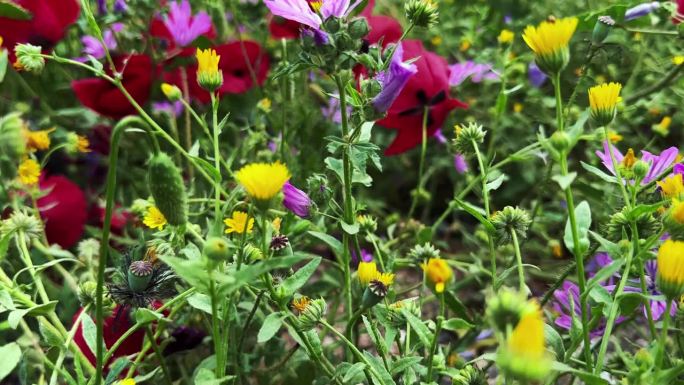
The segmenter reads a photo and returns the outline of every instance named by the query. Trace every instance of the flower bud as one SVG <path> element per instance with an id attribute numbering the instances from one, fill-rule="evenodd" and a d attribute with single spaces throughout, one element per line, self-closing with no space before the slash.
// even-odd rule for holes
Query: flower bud
<path id="1" fill-rule="evenodd" d="M 261 250 L 257 247 L 250 243 L 249 243 L 244 246 L 243 251 L 243 255 L 250 261 L 254 261 L 263 259 L 263 254 Z"/>
<path id="2" fill-rule="evenodd" d="M 323 26 L 326 32 L 335 33 L 339 31 L 340 27 L 340 19 L 339 19 L 335 17 L 329 17 L 323 24 Z"/>
<path id="3" fill-rule="evenodd" d="M 488 383 L 485 373 L 481 370 L 472 365 L 468 365 L 459 371 L 452 379 L 452 385 L 484 385 Z"/>
<path id="4" fill-rule="evenodd" d="M 0 118 L 0 153 L 14 160 L 18 160 L 25 154 L 26 148 L 26 142 L 22 132 L 25 123 L 21 118 L 21 113 L 15 112 L 16 113 L 11 113 Z"/>
<path id="5" fill-rule="evenodd" d="M 503 210 L 499 211 L 492 215 L 491 221 L 495 228 L 497 239 L 499 244 L 503 245 L 511 242 L 512 238 L 511 232 L 514 231 L 519 238 L 526 238 L 526 234 L 531 221 L 529 216 L 526 211 L 517 207 L 506 206 Z"/>
<path id="6" fill-rule="evenodd" d="M 407 0 L 405 7 L 405 13 L 409 22 L 414 25 L 420 27 L 430 27 L 438 22 L 439 14 L 436 4 L 429 0 Z"/>
<path id="7" fill-rule="evenodd" d="M 361 39 L 365 37 L 369 32 L 369 28 L 368 23 L 365 18 L 358 18 L 351 21 L 349 25 L 349 35 L 354 39 Z"/>
<path id="8" fill-rule="evenodd" d="M 525 293 L 520 293 L 512 289 L 504 287 L 487 300 L 486 317 L 489 322 L 496 331 L 504 333 L 508 330 L 508 326 L 512 327 L 516 325 L 524 314 L 535 309 L 530 306 Z"/>
<path id="9" fill-rule="evenodd" d="M 166 83 L 162 83 L 161 88 L 161 89 L 163 93 L 169 101 L 174 102 L 180 100 L 182 96 L 182 93 L 179 87 Z"/>
<path id="10" fill-rule="evenodd" d="M 592 44 L 601 44 L 608 36 L 611 30 L 615 24 L 615 20 L 608 16 L 599 16 L 593 30 L 592 35 Z"/>
<path id="11" fill-rule="evenodd" d="M 362 215 L 358 215 L 357 218 L 357 222 L 358 222 L 361 229 L 363 231 L 371 233 L 375 232 L 377 229 L 377 219 L 374 217 L 370 215 L 366 214 Z"/>
<path id="12" fill-rule="evenodd" d="M 474 153 L 474 145 L 482 143 L 485 137 L 486 133 L 481 125 L 471 122 L 466 125 L 457 125 L 454 127 L 456 136 L 452 143 L 456 151 L 457 152 L 466 155 Z"/>
<path id="13" fill-rule="evenodd" d="M 197 51 L 196 56 L 198 64 L 197 77 L 197 81 L 200 86 L 210 92 L 214 92 L 223 85 L 223 72 L 218 68 L 220 57 L 214 49 L 210 49 L 202 50 L 198 48 Z"/>
<path id="14" fill-rule="evenodd" d="M 97 283 L 93 281 L 86 281 L 79 284 L 78 294 L 78 298 L 80 303 L 82 307 L 95 303 Z"/>
<path id="15" fill-rule="evenodd" d="M 229 243 L 224 237 L 218 237 L 212 236 L 207 238 L 203 248 L 203 254 L 213 261 L 226 261 L 230 258 Z"/>
<path id="16" fill-rule="evenodd" d="M 440 258 L 440 251 L 434 247 L 430 242 L 420 245 L 415 245 L 409 252 L 408 256 L 416 261 L 423 261 L 431 259 L 435 259 Z"/>
<path id="17" fill-rule="evenodd" d="M 553 148 L 560 153 L 564 153 L 570 149 L 570 136 L 566 132 L 562 131 L 556 131 L 550 138 L 550 142 Z"/>
<path id="18" fill-rule="evenodd" d="M 176 166 L 171 158 L 166 153 L 158 153 L 152 157 L 149 163 L 148 176 L 148 182 L 151 193 L 154 198 L 156 207 L 160 210 L 169 224 L 176 226 L 184 225 L 187 221 L 187 200 L 185 188 L 180 171 Z"/>
<path id="19" fill-rule="evenodd" d="M 15 48 L 15 52 L 20 68 L 21 68 L 29 72 L 38 73 L 42 72 L 45 66 L 45 59 L 40 55 L 42 54 L 40 46 L 36 46 L 26 43 L 18 44 Z"/>
<path id="20" fill-rule="evenodd" d="M 634 165 L 633 170 L 635 176 L 638 180 L 642 180 L 646 176 L 650 169 L 650 165 L 642 160 L 638 160 Z"/>
<path id="21" fill-rule="evenodd" d="M 307 307 L 302 311 L 298 317 L 299 324 L 302 330 L 305 331 L 313 329 L 320 321 L 325 315 L 326 311 L 326 302 L 322 298 L 315 300 L 311 301 Z"/>

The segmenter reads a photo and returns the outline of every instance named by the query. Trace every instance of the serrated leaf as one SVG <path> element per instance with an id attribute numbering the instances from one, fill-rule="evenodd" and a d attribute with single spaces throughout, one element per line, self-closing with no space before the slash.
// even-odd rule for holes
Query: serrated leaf
<path id="1" fill-rule="evenodd" d="M 393 363 L 391 369 L 391 374 L 394 376 L 399 374 L 403 372 L 408 368 L 418 364 L 422 361 L 422 357 L 414 356 L 410 356 L 408 357 L 404 357 L 400 358 Z"/>
<path id="2" fill-rule="evenodd" d="M 433 334 L 424 323 L 421 319 L 418 318 L 406 308 L 402 308 L 401 311 L 404 316 L 411 327 L 412 331 L 415 332 L 423 346 L 428 347 L 430 346 L 433 336 Z"/>
<path id="3" fill-rule="evenodd" d="M 553 348 L 555 354 L 557 359 L 563 359 L 565 355 L 565 349 L 563 343 L 562 337 L 560 335 L 552 326 L 548 324 L 544 324 L 544 333 L 547 344 Z"/>
<path id="4" fill-rule="evenodd" d="M 366 351 L 362 352 L 370 365 L 373 369 L 371 372 L 371 378 L 376 385 L 397 385 L 387 370 L 380 359 L 376 356 L 372 355 Z"/>

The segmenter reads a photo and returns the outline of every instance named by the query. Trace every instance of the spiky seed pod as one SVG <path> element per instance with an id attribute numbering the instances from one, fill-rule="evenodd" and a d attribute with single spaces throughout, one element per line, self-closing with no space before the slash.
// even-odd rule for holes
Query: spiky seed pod
<path id="1" fill-rule="evenodd" d="M 300 326 L 303 331 L 307 331 L 313 329 L 320 321 L 326 312 L 326 302 L 322 298 L 315 300 L 311 301 L 306 308 L 302 311 L 298 317 L 299 322 Z"/>
<path id="2" fill-rule="evenodd" d="M 623 233 L 631 235 L 630 222 L 627 215 L 628 211 L 626 206 L 623 210 L 612 215 L 609 222 L 606 227 L 607 238 L 612 241 L 620 241 L 623 237 Z M 659 227 L 659 221 L 650 213 L 644 213 L 637 216 L 636 223 L 639 233 L 640 238 L 647 238 L 655 233 Z"/>
<path id="3" fill-rule="evenodd" d="M 21 113 L 11 113 L 0 118 L 0 153 L 14 160 L 19 160 L 24 155 L 26 148 L 26 142 L 22 132 L 22 127 L 24 126 L 24 122 L 21 118 Z"/>
<path id="4" fill-rule="evenodd" d="M 454 127 L 456 136 L 452 141 L 452 146 L 456 152 L 465 155 L 473 154 L 475 151 L 474 146 L 483 142 L 487 132 L 483 128 L 483 126 L 474 122 L 470 122 L 466 125 L 457 125 Z"/>
<path id="5" fill-rule="evenodd" d="M 9 218 L 2 221 L 0 221 L 0 235 L 7 236 L 22 231 L 28 238 L 38 238 L 41 236 L 43 228 L 41 221 L 33 215 L 21 210 L 17 210 L 12 213 Z"/>
<path id="6" fill-rule="evenodd" d="M 525 239 L 531 220 L 526 211 L 517 207 L 506 206 L 503 210 L 499 211 L 492 215 L 491 222 L 495 226 L 497 240 L 499 244 L 508 244 L 512 241 L 511 231 L 514 231 L 520 239 Z"/>
<path id="7" fill-rule="evenodd" d="M 452 378 L 452 385 L 487 385 L 487 379 L 484 372 L 472 365 L 468 365 L 459 371 L 457 375 Z"/>
<path id="8" fill-rule="evenodd" d="M 138 260 L 134 261 L 132 257 L 139 257 L 140 249 L 135 248 L 125 255 L 123 262 L 120 268 L 120 276 L 122 280 L 114 284 L 108 284 L 107 289 L 111 297 L 117 304 L 138 307 L 147 307 L 153 302 L 159 300 L 163 300 L 172 296 L 176 293 L 174 286 L 176 277 L 173 272 L 165 265 L 158 263 L 152 263 L 146 260 Z"/>
<path id="9" fill-rule="evenodd" d="M 270 243 L 270 249 L 273 251 L 279 251 L 284 249 L 289 246 L 289 240 L 287 236 L 280 234 L 273 236 Z"/>
<path id="10" fill-rule="evenodd" d="M 435 259 L 440 258 L 440 251 L 434 247 L 430 242 L 420 245 L 416 245 L 410 250 L 409 255 L 410 258 L 420 262 L 431 259 Z"/>
<path id="11" fill-rule="evenodd" d="M 36 46 L 26 43 L 16 45 L 14 50 L 20 67 L 26 71 L 38 74 L 45 68 L 45 59 L 41 56 L 42 52 L 41 46 Z"/>
<path id="12" fill-rule="evenodd" d="M 184 225 L 187 221 L 187 197 L 185 188 L 181 174 L 171 158 L 166 153 L 158 153 L 151 158 L 149 163 L 148 178 L 149 187 L 157 207 L 162 213 L 169 224 L 176 226 Z"/>
<path id="13" fill-rule="evenodd" d="M 257 247 L 250 243 L 249 243 L 244 246 L 243 251 L 244 256 L 248 259 L 246 260 L 253 261 L 263 259 L 263 254 L 261 250 Z"/>
<path id="14" fill-rule="evenodd" d="M 408 0 L 405 5 L 405 13 L 408 20 L 416 26 L 429 28 L 431 26 L 437 23 L 439 18 L 439 13 L 436 4 L 430 0 Z"/>

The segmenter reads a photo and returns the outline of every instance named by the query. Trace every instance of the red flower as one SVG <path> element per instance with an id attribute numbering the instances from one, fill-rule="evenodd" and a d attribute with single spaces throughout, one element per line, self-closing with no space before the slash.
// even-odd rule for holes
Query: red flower
<path id="1" fill-rule="evenodd" d="M 103 328 L 104 345 L 108 349 L 133 325 L 130 319 L 129 308 L 124 307 L 117 305 L 110 316 L 104 319 Z M 131 355 L 141 351 L 145 335 L 144 329 L 140 329 L 126 338 L 116 351 L 114 351 L 109 361 L 105 365 L 115 361 L 119 357 Z M 94 365 L 96 364 L 96 358 L 94 353 L 87 344 L 83 335 L 83 324 L 81 323 L 78 328 L 74 337 L 74 342 L 84 354 L 89 361 Z M 84 309 L 80 309 L 73 317 L 74 323 Z"/>
<path id="2" fill-rule="evenodd" d="M 684 0 L 677 0 L 677 11 L 675 15 L 676 16 L 671 19 L 674 24 L 678 24 L 682 22 L 683 19 L 684 21 Z"/>
<path id="3" fill-rule="evenodd" d="M 97 78 L 88 78 L 72 82 L 72 88 L 83 105 L 107 117 L 117 118 L 136 113 L 135 108 L 116 87 L 105 79 Z M 117 70 L 123 70 L 123 86 L 138 104 L 144 105 L 149 98 L 155 70 L 151 59 L 145 55 L 138 54 L 129 56 L 119 56 L 114 59 Z M 106 71 L 111 75 L 110 70 Z"/>
<path id="4" fill-rule="evenodd" d="M 428 136 L 432 136 L 442 125 L 450 111 L 456 108 L 467 108 L 466 104 L 449 96 L 449 69 L 446 60 L 437 54 L 425 50 L 421 42 L 417 40 L 407 40 L 402 43 L 404 60 L 420 57 L 415 63 L 418 69 L 418 73 L 411 77 L 399 96 L 391 106 L 386 117 L 378 122 L 381 126 L 399 131 L 397 135 L 385 152 L 386 155 L 395 155 L 406 151 L 420 144 L 422 140 L 422 128 L 423 112 L 426 107 L 428 108 Z"/>
<path id="5" fill-rule="evenodd" d="M 377 44 L 382 38 L 382 46 L 384 47 L 391 43 L 396 43 L 400 38 L 403 33 L 401 25 L 396 19 L 388 16 L 376 15 L 378 16 L 367 16 L 367 21 L 370 27 L 370 31 L 366 38 L 370 44 Z"/>
<path id="6" fill-rule="evenodd" d="M 277 16 L 270 15 L 269 20 L 269 31 L 272 37 L 276 39 L 295 39 L 299 38 L 302 26 L 299 22 L 293 21 Z"/>
<path id="7" fill-rule="evenodd" d="M 250 65 L 255 74 L 258 85 L 262 86 L 265 81 L 269 70 L 270 60 L 259 44 L 255 42 L 246 40 L 241 43 L 237 41 L 213 47 L 220 56 L 219 67 L 223 72 L 224 83 L 219 90 L 219 95 L 230 94 L 240 94 L 246 92 L 254 86 L 250 72 Z M 211 100 L 209 93 L 198 85 L 196 78 L 197 64 L 186 67 L 187 78 L 190 96 L 203 103 L 207 103 Z M 181 69 L 177 69 L 164 75 L 165 82 L 177 85 L 182 89 Z M 244 48 L 246 55 L 243 54 L 242 44 Z"/>
<path id="8" fill-rule="evenodd" d="M 45 230 L 49 244 L 57 244 L 66 249 L 75 245 L 81 238 L 87 218 L 87 206 L 85 196 L 81 189 L 66 177 L 59 175 L 42 177 L 39 183 L 40 190 L 48 193 L 36 201 L 42 218 L 45 223 Z"/>
<path id="9" fill-rule="evenodd" d="M 31 13 L 32 17 L 28 20 L 17 20 L 0 17 L 0 35 L 4 40 L 4 44 L 14 56 L 14 46 L 18 43 L 28 43 L 41 46 L 45 52 L 49 51 L 57 42 L 63 38 L 67 27 L 76 21 L 80 13 L 79 0 L 13 0 L 13 2 Z"/>

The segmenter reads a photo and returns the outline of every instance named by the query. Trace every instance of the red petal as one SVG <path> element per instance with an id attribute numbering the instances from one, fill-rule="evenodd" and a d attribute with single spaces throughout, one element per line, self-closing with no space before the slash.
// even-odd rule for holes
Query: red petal
<path id="1" fill-rule="evenodd" d="M 39 187 L 43 191 L 50 191 L 45 195 L 37 200 L 41 216 L 45 223 L 45 230 L 49 243 L 57 244 L 66 249 L 70 248 L 76 244 L 81 238 L 87 218 L 87 211 L 85 195 L 78 185 L 61 175 L 56 175 L 40 179 Z"/>

